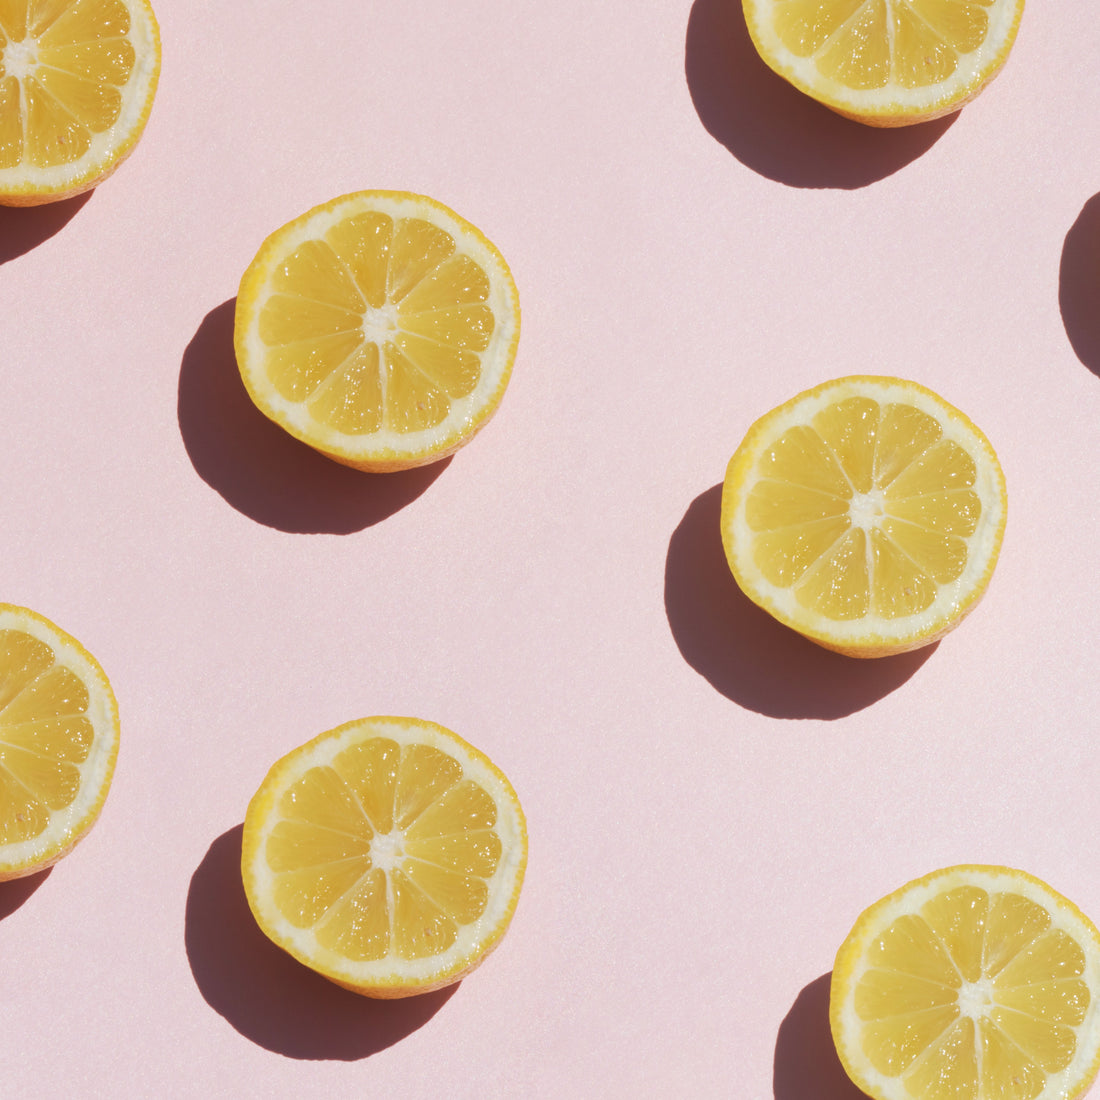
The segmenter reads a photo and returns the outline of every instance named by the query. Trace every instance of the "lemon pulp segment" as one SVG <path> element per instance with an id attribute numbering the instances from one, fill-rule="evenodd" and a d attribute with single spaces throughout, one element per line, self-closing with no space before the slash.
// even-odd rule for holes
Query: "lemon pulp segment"
<path id="1" fill-rule="evenodd" d="M 433 427 L 445 418 L 453 400 L 470 395 L 480 378 L 480 354 L 488 347 L 494 326 L 487 274 L 468 256 L 456 253 L 455 239 L 438 227 L 421 219 L 375 212 L 352 217 L 332 227 L 321 239 L 304 242 L 277 267 L 259 318 L 259 336 L 268 349 L 265 366 L 273 386 L 285 400 L 305 404 L 314 418 L 348 434 L 375 432 L 384 427 L 402 433 Z"/>
<path id="2" fill-rule="evenodd" d="M 0 0 L 0 167 L 12 167 L 25 158 L 32 166 L 49 167 L 70 162 L 88 153 L 94 135 L 108 130 L 120 118 L 123 89 L 134 67 L 135 53 L 130 38 L 130 12 L 122 0 L 86 0 L 33 4 L 23 0 Z"/>
<path id="3" fill-rule="evenodd" d="M 428 745 L 400 745 L 386 738 L 374 738 L 344 750 L 327 765 L 311 768 L 279 800 L 280 819 L 267 838 L 264 855 L 275 877 L 275 902 L 283 916 L 297 928 L 313 928 L 320 945 L 355 960 L 380 960 L 391 954 L 406 961 L 437 954 L 455 944 L 460 926 L 472 924 L 485 913 L 489 886 L 501 853 L 494 801 L 476 782 L 462 778 L 462 767 L 451 757 Z"/>
<path id="4" fill-rule="evenodd" d="M 940 586 L 959 579 L 967 560 L 966 539 L 974 533 L 981 514 L 981 502 L 973 488 L 977 473 L 972 457 L 952 440 L 945 439 L 936 420 L 912 406 L 880 403 L 867 397 L 853 397 L 822 409 L 808 425 L 790 428 L 763 453 L 746 506 L 746 522 L 755 535 L 753 557 L 762 574 L 773 584 L 791 589 L 801 605 L 836 621 L 861 618 L 871 613 L 889 619 L 924 611 L 935 599 Z"/>

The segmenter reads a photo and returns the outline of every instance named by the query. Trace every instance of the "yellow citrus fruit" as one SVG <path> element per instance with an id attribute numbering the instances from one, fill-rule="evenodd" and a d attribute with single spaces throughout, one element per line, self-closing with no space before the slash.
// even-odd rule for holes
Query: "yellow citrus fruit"
<path id="1" fill-rule="evenodd" d="M 0 603 L 0 880 L 17 878 L 48 867 L 68 853 L 93 825 L 101 810 L 113 776 L 119 741 L 118 710 L 111 687 L 99 664 L 77 641 L 33 610 Z"/>
<path id="2" fill-rule="evenodd" d="M 382 998 L 403 997 L 450 985 L 476 967 L 506 932 L 517 903 L 527 861 L 526 823 L 518 798 L 506 777 L 485 755 L 442 726 L 412 718 L 372 717 L 345 724 L 288 753 L 273 766 L 247 809 L 243 833 L 242 868 L 245 891 L 258 924 L 273 942 L 325 977 L 360 994 Z"/>
<path id="3" fill-rule="evenodd" d="M 827 382 L 801 394 L 763 416 L 751 428 L 728 464 L 722 495 L 721 530 L 727 560 L 743 593 L 779 620 L 827 648 L 856 657 L 877 657 L 914 649 L 933 642 L 957 625 L 986 591 L 1000 548 L 1007 516 L 1004 476 L 991 444 L 967 417 L 922 385 L 895 378 L 853 376 Z"/>
<path id="4" fill-rule="evenodd" d="M 509 380 L 519 336 L 519 298 L 506 261 L 478 229 L 433 199 L 405 192 L 368 191 L 346 195 L 315 208 L 276 231 L 264 243 L 242 278 L 236 307 L 235 348 L 244 383 L 257 407 L 291 434 L 335 460 L 363 470 L 383 472 L 419 466 L 448 456 L 471 438 L 497 409 Z"/>
<path id="5" fill-rule="evenodd" d="M 844 116 L 873 126 L 893 127 L 926 121 L 955 111 L 979 93 L 1004 65 L 1017 33 L 1025 0 L 742 0 L 748 31 L 765 63 L 795 87 Z"/>
<path id="6" fill-rule="evenodd" d="M 906 885 L 864 911 L 838 952 L 831 981 L 830 1024 L 838 1055 L 852 1081 L 873 1100 L 1071 1100 L 1085 1092 L 1100 1066 L 1100 933 L 1078 908 L 1044 883 L 1025 872 L 996 866 L 960 866 L 939 870 Z"/>
<path id="7" fill-rule="evenodd" d="M 26 206 L 67 198 L 93 188 L 124 160 L 139 140 L 150 113 L 160 71 L 160 41 L 157 23 L 148 0 L 0 0 L 0 204 Z"/>

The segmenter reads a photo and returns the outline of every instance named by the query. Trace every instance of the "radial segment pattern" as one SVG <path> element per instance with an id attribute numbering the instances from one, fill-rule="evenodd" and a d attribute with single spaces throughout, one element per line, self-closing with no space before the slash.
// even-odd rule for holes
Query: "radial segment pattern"
<path id="1" fill-rule="evenodd" d="M 1052 924 L 1048 910 L 1021 895 L 965 886 L 935 896 L 916 913 L 898 918 L 875 940 L 868 953 L 868 966 L 855 987 L 854 1008 L 861 1021 L 863 1053 L 880 1074 L 903 1081 L 908 1094 L 932 1100 L 1030 1100 L 1042 1091 L 1048 1076 L 1066 1069 L 1075 1054 L 1078 1032 L 1090 1003 L 1085 954 L 1076 940 Z"/>
<path id="2" fill-rule="evenodd" d="M 801 605 L 835 620 L 858 619 L 870 613 L 890 619 L 921 612 L 934 602 L 939 588 L 959 578 L 967 562 L 967 539 L 976 532 L 982 504 L 974 488 L 977 468 L 971 455 L 956 441 L 946 438 L 938 421 L 925 412 L 906 404 L 884 404 L 865 397 L 855 397 L 824 407 L 809 424 L 789 428 L 761 455 L 746 508 L 746 521 L 754 536 L 754 561 L 769 583 L 792 590 Z"/>
<path id="3" fill-rule="evenodd" d="M 453 402 L 474 392 L 481 374 L 481 355 L 489 346 L 494 327 L 489 277 L 479 264 L 456 248 L 455 240 L 442 228 L 416 217 L 396 218 L 378 211 L 345 218 L 319 238 L 304 242 L 278 265 L 259 317 L 259 337 L 267 349 L 265 369 L 272 384 L 283 399 L 306 406 L 315 419 L 345 434 L 365 434 L 385 429 L 407 433 L 433 427 L 445 419 Z"/>
<path id="4" fill-rule="evenodd" d="M 351 960 L 416 959 L 435 955 L 454 944 L 460 927 L 475 922 L 486 909 L 489 886 L 501 855 L 495 802 L 480 785 L 463 777 L 462 767 L 454 758 L 429 745 L 402 745 L 381 736 L 353 745 L 337 755 L 330 765 L 314 766 L 283 794 L 278 807 L 280 816 L 266 843 L 265 858 L 275 876 L 274 901 L 285 918 L 297 928 L 312 928 L 319 944 Z"/>

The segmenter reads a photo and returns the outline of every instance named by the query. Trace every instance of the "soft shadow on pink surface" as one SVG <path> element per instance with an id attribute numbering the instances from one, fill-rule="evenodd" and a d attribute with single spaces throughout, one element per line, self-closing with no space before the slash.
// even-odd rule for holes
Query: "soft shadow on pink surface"
<path id="1" fill-rule="evenodd" d="M 806 986 L 799 995 L 779 1028 L 775 1050 L 773 1073 L 774 1100 L 866 1100 L 865 1095 L 848 1078 L 836 1053 L 829 1026 L 829 1004 L 831 973 L 826 973 Z"/>
<path id="2" fill-rule="evenodd" d="M 876 702 L 909 679 L 937 647 L 933 645 L 908 654 L 868 660 L 854 659 L 825 650 L 782 625 L 750 601 L 738 588 L 726 561 L 720 535 L 721 483 L 696 497 L 671 538 L 665 567 L 665 609 L 674 638 L 685 660 L 725 696 L 744 707 L 773 717 L 834 719 L 845 716 Z"/>
<path id="3" fill-rule="evenodd" d="M 10 261 L 32 250 L 61 230 L 75 215 L 92 196 L 90 191 L 69 199 L 33 207 L 18 208 L 0 207 L 0 264 Z"/>
<path id="4" fill-rule="evenodd" d="M 1061 258 L 1059 280 L 1059 301 L 1063 322 L 1073 350 L 1084 365 L 1095 374 L 1100 375 L 1100 193 L 1088 200 L 1065 238 Z"/>
<path id="5" fill-rule="evenodd" d="M 21 907 L 49 876 L 52 870 L 52 866 L 29 876 L 0 883 L 0 920 L 5 919 Z"/>
<path id="6" fill-rule="evenodd" d="M 956 115 L 918 125 L 891 129 L 868 127 L 841 117 L 800 92 L 769 69 L 760 58 L 748 34 L 740 0 L 695 0 L 688 21 L 685 55 L 685 71 L 689 91 L 703 127 L 745 165 L 761 175 L 795 187 L 855 189 L 887 177 L 923 154 L 951 125 Z"/>
<path id="7" fill-rule="evenodd" d="M 183 355 L 178 388 L 178 421 L 186 450 L 198 474 L 234 508 L 262 524 L 288 532 L 345 534 L 369 527 L 396 513 L 421 495 L 451 462 L 449 458 L 418 469 L 388 474 L 369 474 L 336 464 L 295 439 L 261 413 L 248 396 L 237 367 L 233 345 L 235 298 L 214 308 L 202 322 Z"/>
<path id="8" fill-rule="evenodd" d="M 457 984 L 435 992 L 394 1001 L 372 1000 L 344 990 L 297 962 L 267 939 L 253 919 L 243 888 L 240 865 L 243 826 L 238 825 L 217 838 L 192 876 L 186 907 L 185 944 L 194 979 L 206 1002 L 244 1036 L 262 1047 L 291 1058 L 322 1060 L 355 1060 L 370 1056 L 401 1041 L 433 1017 L 458 988 Z"/>

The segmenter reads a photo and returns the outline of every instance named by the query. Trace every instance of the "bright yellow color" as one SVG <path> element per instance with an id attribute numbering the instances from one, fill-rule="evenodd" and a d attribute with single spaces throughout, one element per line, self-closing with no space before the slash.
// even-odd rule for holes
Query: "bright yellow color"
<path id="1" fill-rule="evenodd" d="M 261 928 L 276 944 L 325 977 L 362 995 L 386 998 L 404 997 L 449 985 L 471 971 L 501 939 L 515 910 L 526 866 L 527 838 L 524 815 L 511 784 L 487 757 L 453 733 L 433 723 L 410 718 L 372 717 L 348 723 L 294 750 L 274 765 L 248 807 L 244 825 L 242 871 L 248 901 Z"/>
<path id="2" fill-rule="evenodd" d="M 723 488 L 721 530 L 728 562 L 744 594 L 782 622 L 829 649 L 859 657 L 876 657 L 918 648 L 936 640 L 959 623 L 986 590 L 999 552 L 1006 518 L 1006 493 L 1002 471 L 991 445 L 969 419 L 931 391 L 915 383 L 893 378 L 857 376 L 833 380 L 801 394 L 755 422 L 728 465 Z"/>
<path id="3" fill-rule="evenodd" d="M 314 209 L 273 233 L 265 242 L 242 278 L 236 307 L 235 346 L 242 378 L 256 406 L 291 434 L 335 460 L 363 470 L 382 472 L 418 466 L 446 457 L 468 441 L 497 409 L 509 379 L 519 337 L 519 300 L 512 276 L 500 252 L 473 226 L 433 199 L 408 193 L 375 191 L 346 195 Z"/>
<path id="4" fill-rule="evenodd" d="M 119 728 L 117 705 L 110 685 L 98 662 L 74 639 L 34 611 L 0 603 L 0 880 L 18 878 L 50 866 L 70 851 L 96 821 L 110 786 L 118 750 Z"/>
<path id="5" fill-rule="evenodd" d="M 955 111 L 979 93 L 1001 69 L 1014 42 L 1025 0 L 742 0 L 748 30 L 763 60 L 790 83 L 840 114 L 873 126 L 899 126 L 926 121 Z"/>
<path id="6" fill-rule="evenodd" d="M 28 206 L 67 198 L 94 187 L 122 162 L 139 140 L 152 107 L 160 70 L 160 43 L 158 25 L 148 0 L 0 0 L 0 205 Z"/>
<path id="7" fill-rule="evenodd" d="M 1072 1100 L 1086 1089 L 1100 1066 L 1100 933 L 1072 903 L 1031 875 L 1004 867 L 962 866 L 936 871 L 905 886 L 875 904 L 861 916 L 837 954 L 832 977 L 830 1023 L 838 1054 L 853 1083 L 874 1100 Z"/>

